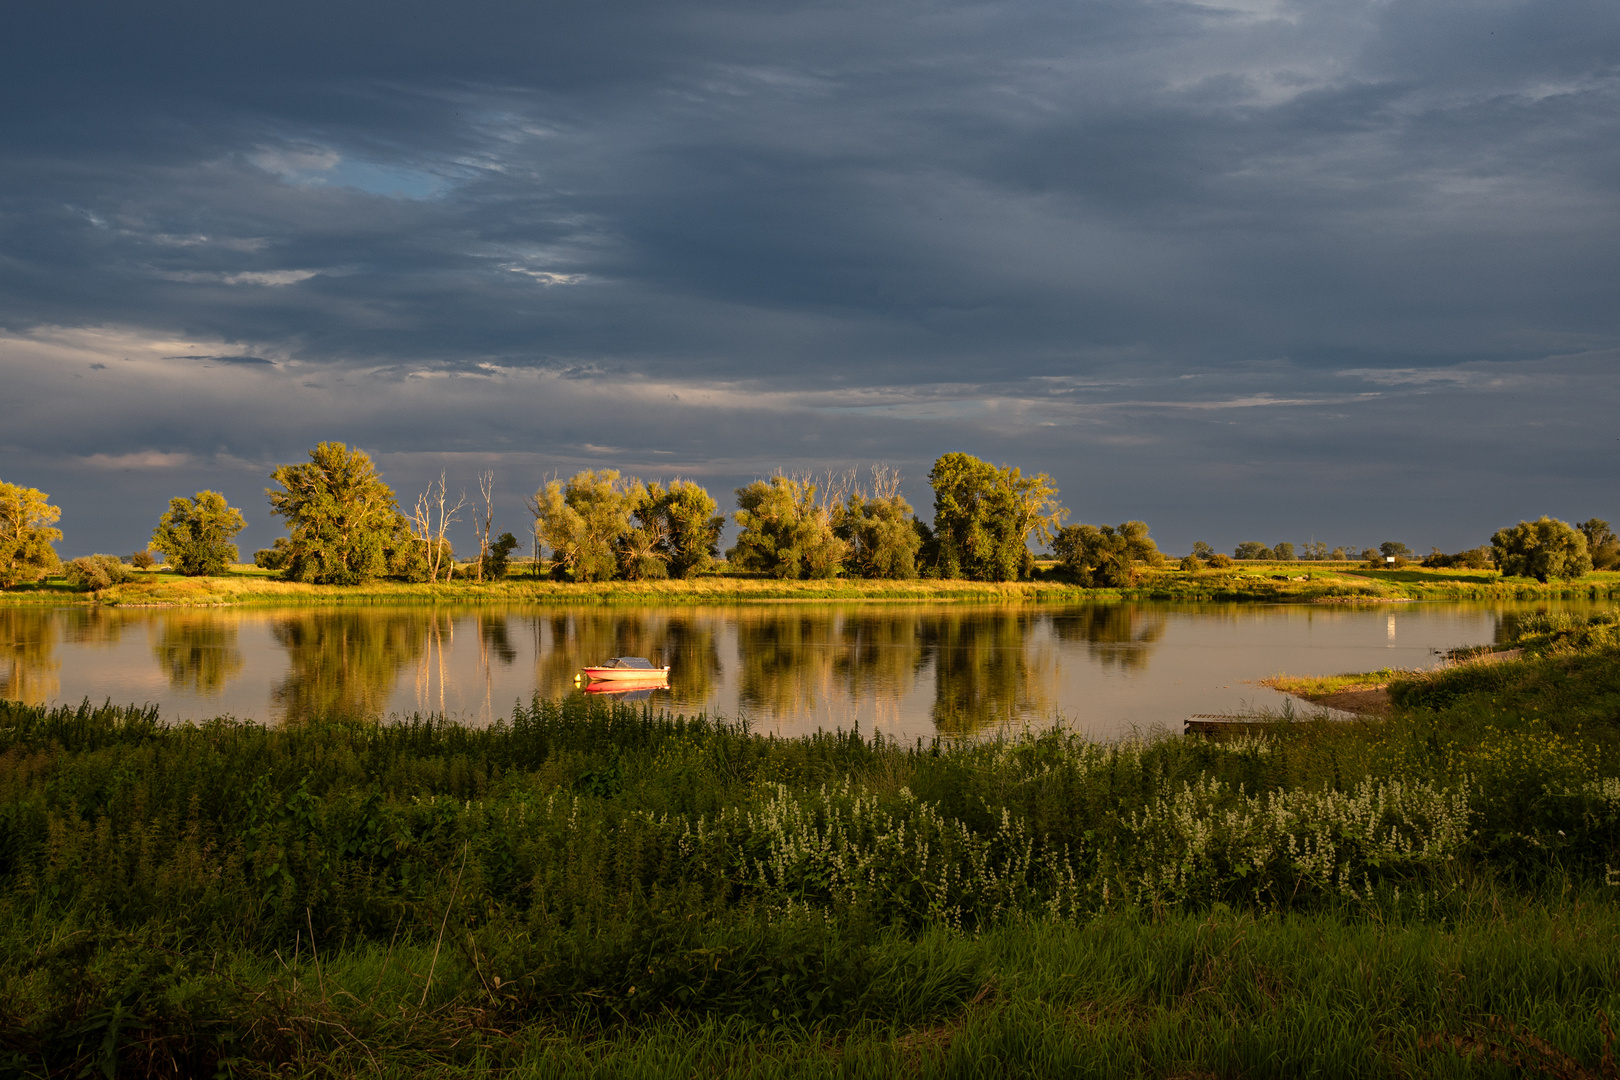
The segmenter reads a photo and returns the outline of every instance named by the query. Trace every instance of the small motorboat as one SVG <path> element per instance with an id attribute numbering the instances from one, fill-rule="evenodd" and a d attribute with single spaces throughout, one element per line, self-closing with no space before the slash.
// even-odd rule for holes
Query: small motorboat
<path id="1" fill-rule="evenodd" d="M 666 681 L 670 670 L 668 666 L 656 667 L 648 659 L 641 657 L 615 657 L 601 665 L 585 667 L 583 674 L 593 683 L 629 684 L 642 685 Z"/>

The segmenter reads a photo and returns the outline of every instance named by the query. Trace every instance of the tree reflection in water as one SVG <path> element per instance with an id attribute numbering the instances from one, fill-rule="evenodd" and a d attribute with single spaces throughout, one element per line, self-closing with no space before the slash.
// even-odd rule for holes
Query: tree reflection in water
<path id="1" fill-rule="evenodd" d="M 60 663 L 54 648 L 57 629 L 53 624 L 53 613 L 47 611 L 0 608 L 0 697 L 32 704 L 43 704 L 56 697 L 60 689 L 59 673 Z"/>
<path id="2" fill-rule="evenodd" d="M 1144 608 L 1134 604 L 1099 605 L 1057 613 L 1052 616 L 1052 630 L 1059 641 L 1085 643 L 1089 655 L 1105 668 L 1137 669 L 1145 667 L 1154 645 L 1164 636 L 1168 624 L 1167 615 L 1163 609 Z"/>
<path id="3" fill-rule="evenodd" d="M 842 651 L 842 643 L 835 640 L 834 612 L 809 608 L 764 608 L 738 610 L 736 617 L 739 668 L 737 676 L 739 706 L 744 712 L 776 717 L 813 715 L 832 698 L 834 651 Z"/>
<path id="4" fill-rule="evenodd" d="M 154 654 L 165 673 L 172 689 L 214 695 L 222 692 L 227 679 L 239 673 L 245 664 L 237 643 L 237 623 L 210 613 L 188 612 L 171 612 L 161 620 L 157 640 L 153 647 Z"/>
<path id="5" fill-rule="evenodd" d="M 879 610 L 865 608 L 839 613 L 839 636 L 840 648 L 833 665 L 850 693 L 887 692 L 897 694 L 910 689 L 927 660 L 923 647 L 922 620 L 916 610 Z"/>
<path id="6" fill-rule="evenodd" d="M 1046 717 L 1051 710 L 1049 690 L 1054 681 L 1056 662 L 1051 650 L 1034 640 L 1034 629 L 1049 616 L 1035 611 L 1012 609 L 959 609 L 941 613 L 924 624 L 923 639 L 928 659 L 933 660 L 936 690 L 932 716 L 939 733 L 954 737 L 972 735 L 991 727 Z"/>
<path id="7" fill-rule="evenodd" d="M 120 641 L 125 623 L 130 621 L 130 614 L 116 609 L 93 606 L 61 609 L 57 614 L 61 617 L 61 640 L 67 644 L 83 644 L 114 645 Z"/>
<path id="8" fill-rule="evenodd" d="M 448 617 L 424 617 L 421 611 L 392 613 L 326 611 L 279 618 L 272 628 L 273 637 L 289 652 L 290 672 L 272 691 L 273 709 L 285 721 L 321 716 L 378 717 L 385 713 L 387 700 L 403 667 L 422 656 L 430 632 L 442 634 Z"/>

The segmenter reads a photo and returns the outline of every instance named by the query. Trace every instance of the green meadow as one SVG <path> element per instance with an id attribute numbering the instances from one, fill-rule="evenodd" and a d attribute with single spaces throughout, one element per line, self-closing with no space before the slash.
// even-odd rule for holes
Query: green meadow
<path id="1" fill-rule="evenodd" d="M 1391 713 L 1350 723 L 1280 716 L 1262 736 L 1223 741 L 1169 735 L 1099 744 L 1059 732 L 993 741 L 892 743 L 845 733 L 782 741 L 726 723 L 593 701 L 533 702 L 487 730 L 421 717 L 389 724 L 334 717 L 275 728 L 226 718 L 179 726 L 138 708 L 0 706 L 0 1070 L 20 1076 L 292 1075 L 1181 1076 L 1612 1076 L 1609 1025 L 1620 996 L 1620 619 L 1612 614 L 1520 618 L 1509 658 L 1384 677 Z"/>

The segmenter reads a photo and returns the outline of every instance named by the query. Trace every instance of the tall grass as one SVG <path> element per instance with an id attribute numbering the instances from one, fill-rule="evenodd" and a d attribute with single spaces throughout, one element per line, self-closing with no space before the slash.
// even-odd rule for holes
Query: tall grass
<path id="1" fill-rule="evenodd" d="M 783 741 L 702 717 L 667 716 L 603 701 L 534 702 L 483 731 L 424 717 L 384 724 L 331 720 L 274 728 L 229 719 L 170 726 L 149 709 L 0 706 L 0 1070 L 43 1075 L 101 1071 L 467 1072 L 520 1065 L 538 1075 L 733 1071 L 761 1075 L 968 1075 L 1014 1066 L 1034 1074 L 1511 1074 L 1508 1057 L 1535 1064 L 1540 1039 L 1590 1066 L 1604 1051 L 1598 1008 L 1614 1008 L 1620 926 L 1612 896 L 1620 854 L 1620 664 L 1614 648 L 1591 647 L 1490 666 L 1489 684 L 1462 668 L 1397 687 L 1406 710 L 1377 724 L 1281 723 L 1268 737 L 1224 744 L 1169 736 L 1099 745 L 1058 732 L 993 742 L 901 744 L 844 733 Z"/>

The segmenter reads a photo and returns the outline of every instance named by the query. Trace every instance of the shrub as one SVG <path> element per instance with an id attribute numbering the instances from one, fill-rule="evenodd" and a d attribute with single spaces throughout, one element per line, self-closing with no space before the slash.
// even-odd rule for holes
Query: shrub
<path id="1" fill-rule="evenodd" d="M 134 552 L 130 558 L 130 565 L 142 570 L 149 569 L 157 564 L 157 559 L 150 550 L 143 549 Z"/>
<path id="2" fill-rule="evenodd" d="M 131 580 L 131 572 L 117 555 L 96 554 L 71 560 L 63 567 L 64 577 L 76 587 L 90 591 L 96 591 Z"/>
<path id="3" fill-rule="evenodd" d="M 1128 521 L 1118 527 L 1078 524 L 1062 527 L 1053 539 L 1052 546 L 1064 573 L 1085 587 L 1125 587 L 1134 580 L 1136 562 L 1159 567 L 1165 561 L 1149 534 L 1149 527 L 1141 521 Z"/>
<path id="4" fill-rule="evenodd" d="M 1181 559 L 1179 565 L 1180 570 L 1186 572 L 1194 572 L 1202 569 L 1203 564 L 1195 555 L 1189 554 Z"/>
<path id="5" fill-rule="evenodd" d="M 1423 559 L 1420 565 L 1430 568 L 1452 568 L 1489 569 L 1492 564 L 1492 553 L 1489 547 L 1482 546 L 1454 554 L 1446 554 L 1433 547 L 1430 554 Z"/>
<path id="6" fill-rule="evenodd" d="M 1225 569 L 1230 568 L 1233 564 L 1233 559 L 1223 553 L 1216 552 L 1207 559 L 1209 567 L 1216 569 Z"/>

